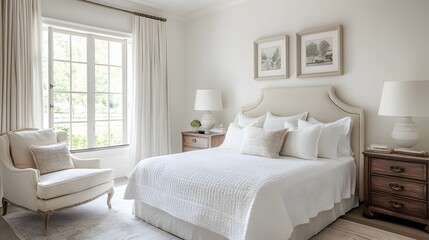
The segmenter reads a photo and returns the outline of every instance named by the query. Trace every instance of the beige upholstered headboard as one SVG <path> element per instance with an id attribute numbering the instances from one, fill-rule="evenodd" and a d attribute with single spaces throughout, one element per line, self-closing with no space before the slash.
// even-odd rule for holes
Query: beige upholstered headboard
<path id="1" fill-rule="evenodd" d="M 362 152 L 364 149 L 364 109 L 351 106 L 341 101 L 335 94 L 334 88 L 330 86 L 324 86 L 322 87 L 301 87 L 281 88 L 263 89 L 261 97 L 257 103 L 251 106 L 244 107 L 242 110 L 243 114 L 252 117 L 257 117 L 269 111 L 275 115 L 284 116 L 295 115 L 305 111 L 309 112 L 309 117 L 313 117 L 324 122 L 331 122 L 347 116 L 351 117 L 353 121 L 352 138 L 351 143 L 354 154 L 357 169 L 359 196 L 360 200 L 363 200 L 363 157 Z"/>

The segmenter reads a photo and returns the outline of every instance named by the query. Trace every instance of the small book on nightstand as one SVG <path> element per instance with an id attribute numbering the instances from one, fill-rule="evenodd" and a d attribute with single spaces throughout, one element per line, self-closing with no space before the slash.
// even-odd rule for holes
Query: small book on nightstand
<path id="1" fill-rule="evenodd" d="M 367 147 L 367 151 L 371 152 L 384 153 L 392 153 L 394 151 L 393 148 L 391 148 L 386 145 L 376 144 L 371 144 L 369 145 L 371 146 Z"/>
<path id="2" fill-rule="evenodd" d="M 421 151 L 413 150 L 405 148 L 395 148 L 397 149 L 393 149 L 393 151 L 394 153 L 410 155 L 414 156 L 427 157 L 429 156 L 429 153 L 426 151 Z"/>

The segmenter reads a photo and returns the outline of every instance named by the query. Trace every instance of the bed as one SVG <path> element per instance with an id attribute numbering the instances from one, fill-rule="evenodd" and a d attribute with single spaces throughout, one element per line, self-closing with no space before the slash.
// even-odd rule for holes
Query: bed
<path id="1" fill-rule="evenodd" d="M 355 157 L 343 157 L 336 159 L 326 159 L 322 158 L 312 161 L 283 156 L 279 159 L 272 159 L 258 156 L 244 155 L 235 150 L 216 148 L 145 159 L 134 171 L 126 190 L 125 199 L 134 199 L 134 215 L 153 225 L 184 239 L 308 239 L 351 209 L 358 206 L 358 199 L 363 196 L 362 186 L 362 158 L 361 153 L 363 149 L 363 110 L 347 105 L 336 97 L 333 87 L 279 88 L 262 90 L 261 98 L 256 104 L 243 108 L 243 114 L 250 117 L 258 117 L 269 111 L 280 116 L 289 116 L 308 111 L 310 116 L 325 122 L 331 122 L 349 116 L 353 121 L 351 133 L 351 146 Z"/>

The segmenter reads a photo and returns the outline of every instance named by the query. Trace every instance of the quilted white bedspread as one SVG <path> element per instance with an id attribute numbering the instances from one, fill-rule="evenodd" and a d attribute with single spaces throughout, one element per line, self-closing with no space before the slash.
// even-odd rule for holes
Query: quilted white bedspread
<path id="1" fill-rule="evenodd" d="M 214 148 L 210 149 L 156 157 L 143 160 L 137 165 L 129 181 L 125 194 L 125 199 L 137 199 L 162 210 L 178 218 L 220 234 L 232 240 L 255 240 L 260 239 L 283 240 L 289 238 L 295 226 L 306 223 L 320 212 L 331 208 L 342 199 L 349 198 L 355 193 L 355 165 L 352 158 L 335 160 L 321 159 L 312 161 L 285 157 L 274 159 L 255 156 L 243 155 L 234 150 Z"/>

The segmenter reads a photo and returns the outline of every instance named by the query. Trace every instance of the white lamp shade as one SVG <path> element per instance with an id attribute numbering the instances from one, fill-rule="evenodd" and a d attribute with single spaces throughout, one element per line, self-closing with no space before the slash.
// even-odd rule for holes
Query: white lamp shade
<path id="1" fill-rule="evenodd" d="M 383 90 L 378 114 L 386 116 L 411 117 L 429 117 L 429 81 L 389 81 L 385 82 Z"/>
<path id="2" fill-rule="evenodd" d="M 213 111 L 222 110 L 223 108 L 222 100 L 220 91 L 215 89 L 202 89 L 196 91 L 194 110 L 205 111 Z"/>

